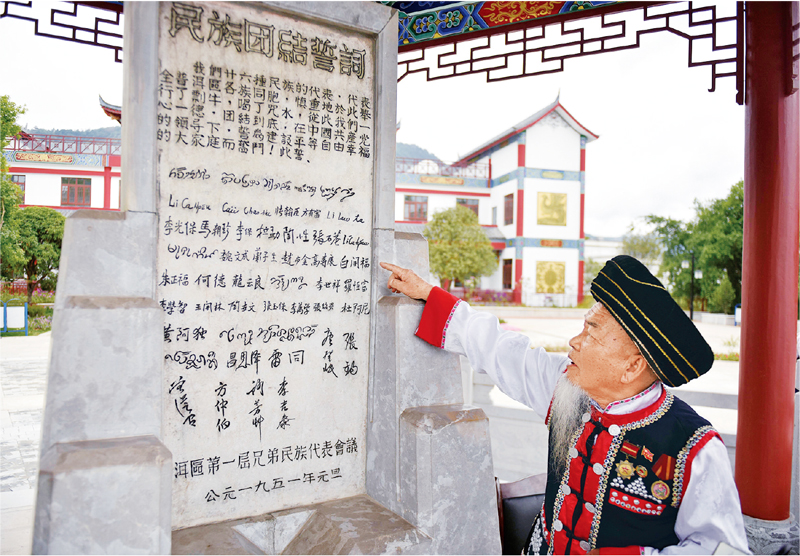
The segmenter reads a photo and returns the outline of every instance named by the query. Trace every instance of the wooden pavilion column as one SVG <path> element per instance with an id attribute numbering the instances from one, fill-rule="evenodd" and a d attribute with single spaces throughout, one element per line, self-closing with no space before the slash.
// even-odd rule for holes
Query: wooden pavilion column
<path id="1" fill-rule="evenodd" d="M 798 230 L 800 215 L 799 93 L 792 86 L 792 67 L 791 24 L 797 13 L 796 2 L 747 2 L 746 7 L 746 98 L 745 121 L 744 228 L 742 295 L 742 330 L 735 475 L 744 514 L 762 520 L 780 521 L 790 517 L 790 509 L 798 292 Z"/>

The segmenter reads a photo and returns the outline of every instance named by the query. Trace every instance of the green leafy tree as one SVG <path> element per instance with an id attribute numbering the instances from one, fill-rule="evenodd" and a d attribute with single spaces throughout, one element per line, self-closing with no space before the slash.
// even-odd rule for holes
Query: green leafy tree
<path id="1" fill-rule="evenodd" d="M 19 133 L 20 127 L 16 122 L 18 116 L 25 112 L 25 108 L 12 103 L 7 95 L 2 95 L 0 99 L 0 250 L 0 262 L 8 262 L 12 267 L 21 264 L 24 255 L 19 245 L 19 236 L 15 226 L 5 225 L 12 220 L 14 215 L 23 199 L 22 190 L 8 178 L 8 166 L 5 157 L 1 154 L 9 143 L 9 139 Z"/>
<path id="2" fill-rule="evenodd" d="M 429 254 L 431 270 L 449 290 L 452 279 L 465 283 L 472 278 L 491 275 L 497 270 L 497 261 L 488 238 L 479 223 L 473 211 L 462 206 L 457 206 L 434 214 L 423 233 L 429 242 Z"/>
<path id="3" fill-rule="evenodd" d="M 2 197 L 2 207 L 0 207 L 0 263 L 13 267 L 17 267 L 23 262 L 24 254 L 19 244 L 19 234 L 17 228 L 9 223 L 14 221 L 14 216 L 19 209 L 18 205 L 22 202 L 22 193 L 19 187 L 6 178 L 5 173 L 0 173 L 0 193 Z M 5 160 L 1 155 L 0 159 Z"/>
<path id="4" fill-rule="evenodd" d="M 647 265 L 656 263 L 659 259 L 661 255 L 661 245 L 658 235 L 653 232 L 646 234 L 637 234 L 632 223 L 628 232 L 623 236 L 622 249 L 623 254 L 631 256 L 637 259 Z"/>
<path id="5" fill-rule="evenodd" d="M 688 222 L 651 215 L 645 219 L 655 226 L 654 233 L 661 244 L 662 258 L 659 275 L 669 283 L 673 297 L 689 299 L 691 293 L 691 265 L 692 253 L 695 258 L 695 270 L 702 270 L 702 278 L 694 280 L 695 296 L 710 299 L 726 278 L 734 291 L 734 304 L 741 301 L 742 248 L 743 243 L 743 181 L 732 186 L 728 196 L 704 204 L 695 200 L 696 218 Z M 684 262 L 689 263 L 684 269 Z"/>
<path id="6" fill-rule="evenodd" d="M 670 285 L 673 297 L 689 297 L 691 276 L 690 269 L 682 269 L 683 262 L 691 259 L 690 249 L 687 245 L 691 235 L 691 225 L 675 219 L 651 215 L 645 219 L 656 227 L 654 231 L 662 246 L 662 260 L 658 274 L 661 279 Z"/>
<path id="7" fill-rule="evenodd" d="M 743 180 L 733 185 L 727 197 L 711 201 L 707 204 L 695 203 L 697 215 L 697 219 L 693 235 L 695 253 L 700 253 L 700 264 L 704 272 L 703 281 L 703 295 L 708 298 L 717 287 L 717 283 L 727 274 L 738 302 L 741 298 L 741 289 L 743 242 Z M 706 271 L 710 273 L 706 281 Z"/>
<path id="8" fill-rule="evenodd" d="M 55 277 L 55 271 L 59 264 L 65 219 L 63 215 L 52 209 L 32 206 L 20 209 L 15 213 L 9 225 L 16 229 L 18 234 L 18 245 L 22 252 L 22 258 L 12 266 L 11 261 L 3 260 L 2 265 L 2 275 L 9 278 L 22 275 L 28 282 L 28 303 L 32 302 L 32 295 L 36 285 L 43 282 L 53 284 Z"/>
<path id="9" fill-rule="evenodd" d="M 7 140 L 15 136 L 21 129 L 17 122 L 17 117 L 26 111 L 25 107 L 16 105 L 6 94 L 0 97 L 0 146 L 4 148 L 8 145 Z"/>

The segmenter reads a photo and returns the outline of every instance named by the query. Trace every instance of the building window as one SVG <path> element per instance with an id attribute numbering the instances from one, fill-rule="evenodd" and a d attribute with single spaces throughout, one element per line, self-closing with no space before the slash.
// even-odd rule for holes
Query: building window
<path id="1" fill-rule="evenodd" d="M 91 202 L 91 178 L 86 178 L 61 177 L 61 206 L 69 205 L 80 206 L 90 206 Z"/>
<path id="2" fill-rule="evenodd" d="M 497 207 L 492 207 L 492 225 L 497 225 Z"/>
<path id="3" fill-rule="evenodd" d="M 513 204 L 514 206 L 513 198 L 513 194 L 505 195 L 504 202 L 504 224 L 507 225 L 513 224 Z"/>
<path id="4" fill-rule="evenodd" d="M 12 174 L 11 177 L 11 181 L 17 185 L 19 186 L 23 193 L 25 192 L 26 176 L 24 175 L 16 175 Z"/>
<path id="5" fill-rule="evenodd" d="M 503 259 L 503 269 L 502 273 L 503 285 L 502 287 L 505 289 L 513 289 L 513 259 Z"/>
<path id="6" fill-rule="evenodd" d="M 404 209 L 404 220 L 409 221 L 427 221 L 427 210 L 428 198 L 425 196 L 405 196 Z"/>
<path id="7" fill-rule="evenodd" d="M 471 210 L 478 216 L 479 204 L 479 199 L 456 198 L 457 204 L 465 207 Z"/>

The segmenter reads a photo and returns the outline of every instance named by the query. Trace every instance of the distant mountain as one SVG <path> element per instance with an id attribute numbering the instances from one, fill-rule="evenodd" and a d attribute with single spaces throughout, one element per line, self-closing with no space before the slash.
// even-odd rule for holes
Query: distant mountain
<path id="1" fill-rule="evenodd" d="M 437 156 L 422 148 L 416 145 L 401 143 L 396 143 L 396 158 L 425 159 L 433 160 L 438 162 L 442 162 Z"/>
<path id="2" fill-rule="evenodd" d="M 80 137 L 93 137 L 114 138 L 118 139 L 121 138 L 121 125 L 115 125 L 117 126 L 86 130 L 62 129 L 45 129 L 36 127 L 25 130 L 28 133 L 40 135 L 58 135 Z"/>

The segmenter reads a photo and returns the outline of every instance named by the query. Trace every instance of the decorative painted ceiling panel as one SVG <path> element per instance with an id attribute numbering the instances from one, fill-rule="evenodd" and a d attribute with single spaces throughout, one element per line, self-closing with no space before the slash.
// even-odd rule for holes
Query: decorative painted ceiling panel
<path id="1" fill-rule="evenodd" d="M 576 1 L 526 2 L 489 1 L 483 2 L 403 2 L 385 1 L 381 3 L 399 10 L 399 24 L 398 43 L 400 47 L 416 43 L 500 27 L 562 14 L 570 13 L 618 3 L 614 1 L 586 0 Z"/>

